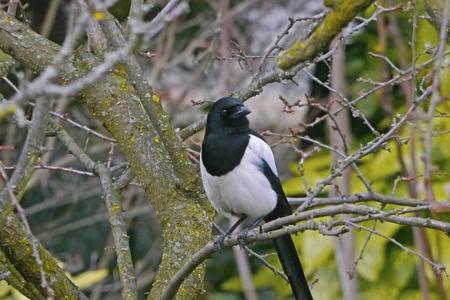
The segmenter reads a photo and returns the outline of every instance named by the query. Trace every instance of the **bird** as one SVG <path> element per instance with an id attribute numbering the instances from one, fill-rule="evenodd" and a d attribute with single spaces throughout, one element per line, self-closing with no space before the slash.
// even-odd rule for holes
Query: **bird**
<path id="1" fill-rule="evenodd" d="M 229 235 L 244 221 L 251 223 L 250 228 L 263 220 L 268 222 L 291 214 L 291 210 L 279 179 L 274 157 L 271 149 L 262 136 L 251 129 L 247 116 L 250 112 L 240 99 L 231 96 L 218 99 L 212 106 L 207 116 L 206 127 L 200 157 L 200 171 L 203 185 L 206 195 L 217 212 L 228 217 L 238 217 L 237 221 L 227 230 L 225 235 Z M 313 300 L 312 296 L 291 235 L 284 235 L 273 239 L 273 243 L 284 271 L 288 278 L 295 300 Z"/>

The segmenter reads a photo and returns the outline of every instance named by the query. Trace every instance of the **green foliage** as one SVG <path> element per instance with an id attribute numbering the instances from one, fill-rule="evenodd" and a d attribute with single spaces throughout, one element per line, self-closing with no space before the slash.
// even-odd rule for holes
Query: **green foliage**
<path id="1" fill-rule="evenodd" d="M 383 236 L 371 235 L 366 230 L 355 230 L 356 256 L 362 252 L 362 258 L 357 264 L 356 275 L 359 280 L 360 300 L 411 299 L 422 299 L 416 266 L 418 257 L 405 251 L 387 239 L 392 238 L 416 252 L 411 228 L 394 224 L 370 221 L 360 224 L 368 228 L 375 226 L 375 230 Z M 403 177 L 401 158 L 408 169 L 412 168 L 409 154 L 414 143 L 417 159 L 419 190 L 419 198 L 425 198 L 423 186 L 424 165 L 421 159 L 424 155 L 424 138 L 429 124 L 423 118 L 417 121 L 415 127 L 405 127 L 398 131 L 398 138 L 387 142 L 382 149 L 368 155 L 358 162 L 358 166 L 376 192 L 403 197 L 409 197 L 408 182 Z M 309 282 L 315 282 L 312 291 L 316 299 L 343 299 L 334 258 L 335 247 L 334 238 L 323 236 L 316 232 L 304 232 L 293 236 L 307 275 Z M 375 24 L 351 40 L 346 50 L 347 56 L 346 68 L 350 99 L 357 97 L 361 91 L 371 86 L 366 83 L 356 81 L 360 77 L 383 81 L 380 73 L 380 59 L 366 56 L 367 51 L 381 52 Z M 450 144 L 450 120 L 448 116 L 450 109 L 449 101 L 444 101 L 438 105 L 433 122 L 433 143 L 432 148 L 433 170 L 432 175 L 433 191 L 436 199 L 449 199 L 450 152 L 448 148 Z M 330 174 L 331 166 L 331 154 L 323 149 L 305 160 L 301 170 L 295 162 L 289 167 L 293 175 L 282 183 L 287 196 L 306 196 L 305 179 L 310 189 Z M 387 131 L 394 115 L 406 113 L 405 94 L 395 85 L 390 90 L 394 112 L 389 116 L 381 109 L 382 93 L 375 93 L 360 102 L 358 106 L 381 133 Z M 271 291 L 270 296 L 262 296 L 262 299 L 291 299 L 289 288 L 284 280 L 262 265 L 256 259 L 252 259 L 253 281 L 261 296 L 267 291 Z M 423 19 L 419 18 L 416 43 L 418 58 L 417 65 L 421 64 L 432 57 L 433 53 L 427 50 L 437 46 L 438 36 L 437 30 Z M 429 230 L 425 230 L 428 237 L 433 258 L 445 266 L 450 266 L 450 239 L 444 234 Z M 237 295 L 242 295 L 242 288 L 239 276 L 237 274 L 223 281 L 220 289 L 225 293 L 221 297 L 207 299 L 227 299 L 224 295 L 230 296 L 232 300 Z M 353 138 L 350 154 L 369 140 L 373 139 L 373 135 L 352 119 Z M 405 42 L 410 39 L 410 14 L 402 12 L 397 14 L 404 37 Z M 450 96 L 450 68 L 441 68 L 441 91 L 444 97 Z M 432 299 L 438 299 L 435 277 L 430 266 L 426 264 L 426 274 L 429 282 Z M 391 40 L 384 52 L 398 66 L 400 53 Z M 352 171 L 351 182 L 351 193 L 367 192 L 366 188 Z M 429 75 L 433 67 L 433 63 L 429 67 L 418 74 L 418 89 L 421 82 L 429 84 L 432 79 Z M 265 258 L 276 267 L 281 268 L 275 255 Z M 424 115 L 428 109 L 428 101 L 418 111 Z M 434 217 L 449 220 L 450 215 L 446 213 Z M 450 281 L 444 279 L 445 288 L 450 292 Z M 407 60 L 410 61 L 410 49 L 407 44 Z M 416 136 L 415 141 L 410 138 L 413 130 Z M 321 195 L 325 196 L 329 189 L 324 189 Z M 443 65 L 448 65 L 449 55 Z M 379 208 L 379 204 L 367 203 L 375 206 Z"/>
<path id="2" fill-rule="evenodd" d="M 108 270 L 106 269 L 101 269 L 97 270 L 94 270 L 86 271 L 73 277 L 72 276 L 72 281 L 79 287 L 82 289 L 85 289 L 99 282 L 100 282 L 108 276 Z"/>
<path id="3" fill-rule="evenodd" d="M 312 187 L 329 174 L 330 168 L 331 157 L 329 152 L 321 151 L 321 152 L 306 160 L 303 166 L 303 173 L 309 186 Z M 293 164 L 291 167 L 294 177 L 286 180 L 283 184 L 283 188 L 287 196 L 293 196 L 301 194 L 306 194 L 306 188 L 301 182 L 300 173 L 297 164 Z"/>
<path id="4" fill-rule="evenodd" d="M 382 271 L 386 261 L 386 246 L 388 242 L 387 238 L 382 238 L 378 236 L 372 236 L 369 240 L 365 249 L 364 250 L 364 256 L 358 264 L 357 272 L 360 277 L 366 281 L 373 283 L 378 282 L 381 278 Z M 392 237 L 399 228 L 398 225 L 387 223 L 377 223 L 376 230 L 381 234 L 387 237 Z M 355 238 L 356 249 L 359 251 L 363 248 L 369 236 L 368 232 L 362 231 L 356 231 Z M 372 227 L 373 222 L 368 222 L 363 225 L 369 228 Z"/>
<path id="5" fill-rule="evenodd" d="M 418 65 L 432 58 L 439 44 L 439 32 L 428 22 L 424 20 L 419 20 L 418 23 L 417 36 L 417 40 L 416 45 L 419 56 L 417 60 L 417 65 Z M 450 84 L 444 84 L 450 82 L 450 67 L 440 69 L 440 79 L 443 84 L 441 84 L 441 91 L 444 96 L 450 96 Z M 424 70 L 419 73 L 419 80 L 431 81 L 432 79 L 429 75 L 434 65 L 430 65 L 430 67 Z M 448 65 L 450 62 L 450 55 L 447 55 L 443 60 L 442 65 Z M 450 47 L 447 43 L 446 50 L 450 50 Z"/>
<path id="6" fill-rule="evenodd" d="M 83 272 L 72 277 L 68 274 L 71 279 L 78 287 L 82 289 L 86 289 L 100 282 L 105 279 L 108 275 L 108 270 L 104 269 L 97 270 L 92 270 Z M 0 283 L 0 300 L 27 300 L 28 298 L 23 295 L 18 291 L 8 284 L 6 281 L 2 280 Z"/>

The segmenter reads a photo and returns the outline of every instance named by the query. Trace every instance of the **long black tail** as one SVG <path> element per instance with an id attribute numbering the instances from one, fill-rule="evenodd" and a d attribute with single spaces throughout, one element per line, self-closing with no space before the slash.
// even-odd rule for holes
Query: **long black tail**
<path id="1" fill-rule="evenodd" d="M 290 235 L 286 235 L 277 238 L 273 240 L 274 245 L 280 261 L 282 265 L 283 269 L 289 280 L 295 299 L 300 300 L 311 300 L 313 299 L 306 279 L 304 273 L 302 266 L 300 262 L 292 239 Z"/>
<path id="2" fill-rule="evenodd" d="M 273 240 L 274 245 L 285 274 L 286 274 L 289 280 L 294 296 L 296 300 L 311 300 L 313 299 L 301 264 L 294 244 L 291 235 L 285 235 L 274 239 Z M 275 210 L 265 217 L 265 221 L 268 222 L 281 217 L 291 214 L 290 208 L 284 193 L 278 195 L 278 202 Z"/>
<path id="3" fill-rule="evenodd" d="M 293 241 L 290 235 L 284 235 L 273 240 L 279 259 L 282 265 L 283 269 L 289 280 L 294 296 L 296 300 L 311 300 L 313 299 L 301 264 Z M 281 217 L 287 216 L 291 214 L 291 210 L 278 177 L 273 173 L 267 163 L 264 163 L 262 170 L 268 179 L 272 187 L 277 194 L 277 204 L 274 210 L 263 219 L 268 222 Z"/>

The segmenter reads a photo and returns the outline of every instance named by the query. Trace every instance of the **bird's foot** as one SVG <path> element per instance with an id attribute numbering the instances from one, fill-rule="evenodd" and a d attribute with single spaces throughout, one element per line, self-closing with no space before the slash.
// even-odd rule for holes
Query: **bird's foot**
<path id="1" fill-rule="evenodd" d="M 239 233 L 237 237 L 237 240 L 240 245 L 244 245 L 247 239 L 249 231 L 245 229 L 240 232 Z"/>
<path id="2" fill-rule="evenodd" d="M 220 234 L 222 235 L 215 236 L 213 244 L 215 250 L 218 251 L 222 249 L 224 245 L 225 238 L 227 237 L 227 234 Z"/>

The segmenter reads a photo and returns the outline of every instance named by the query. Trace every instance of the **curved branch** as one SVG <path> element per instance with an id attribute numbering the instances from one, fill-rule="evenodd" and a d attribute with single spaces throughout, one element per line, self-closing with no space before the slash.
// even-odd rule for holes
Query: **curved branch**
<path id="1" fill-rule="evenodd" d="M 103 77 L 97 80 L 83 90 L 81 95 L 86 102 L 91 113 L 108 129 L 129 162 L 133 173 L 142 183 L 144 189 L 161 224 L 163 239 L 163 255 L 158 274 L 152 288 L 151 297 L 158 298 L 168 279 L 182 266 L 183 262 L 210 238 L 209 216 L 211 212 L 210 206 L 200 205 L 206 201 L 197 175 L 191 177 L 188 182 L 183 182 L 183 176 L 179 174 L 193 174 L 189 171 L 190 163 L 183 151 L 177 154 L 180 163 L 174 164 L 161 138 L 164 133 L 157 132 L 145 111 L 139 103 L 139 96 L 127 77 L 125 68 L 120 64 L 103 74 Z M 6 16 L 0 10 L 0 48 L 28 67 L 37 72 L 41 72 L 44 66 L 49 65 L 58 52 L 59 46 L 43 38 L 16 20 Z M 81 77 L 93 70 L 101 62 L 90 53 L 78 53 L 78 58 L 68 61 L 66 65 L 60 66 L 57 78 L 62 82 L 66 83 Z M 202 293 L 204 269 L 197 269 L 178 294 L 181 299 L 190 298 Z M 38 65 L 35 60 L 37 50 L 40 54 Z M 183 211 L 185 214 L 176 214 L 175 211 Z"/>
<path id="2" fill-rule="evenodd" d="M 247 244 L 259 241 L 272 239 L 283 235 L 306 231 L 307 230 L 315 230 L 327 235 L 338 235 L 347 231 L 346 222 L 359 223 L 369 220 L 381 220 L 402 225 L 417 226 L 430 228 L 442 231 L 450 236 L 450 223 L 418 217 L 399 216 L 393 214 L 403 214 L 418 211 L 429 211 L 432 206 L 424 205 L 411 209 L 406 209 L 390 211 L 385 212 L 373 207 L 342 204 L 343 205 L 332 206 L 294 214 L 289 216 L 277 219 L 249 232 L 245 239 L 240 238 L 238 233 L 233 235 L 225 240 L 223 246 L 228 247 L 240 244 Z M 172 299 L 180 285 L 193 270 L 217 250 L 212 242 L 210 242 L 192 256 L 176 274 L 166 286 L 161 298 L 163 300 L 167 300 Z M 355 217 L 344 220 L 339 220 L 327 222 L 319 221 L 313 219 L 329 216 L 334 216 L 339 214 L 350 214 L 359 215 L 359 217 Z M 306 221 L 305 223 L 295 224 L 300 221 Z M 281 226 L 286 226 L 280 229 L 274 229 Z M 341 227 L 336 230 L 331 230 L 336 227 Z"/>
<path id="3" fill-rule="evenodd" d="M 34 107 L 32 120 L 28 130 L 27 137 L 14 171 L 10 179 L 9 185 L 13 188 L 17 198 L 20 199 L 24 192 L 27 184 L 33 172 L 36 163 L 42 151 L 42 147 L 44 143 L 45 135 L 45 129 L 49 115 L 49 104 L 48 99 L 38 98 Z M 4 197 L 8 197 L 5 189 L 0 197 L 0 202 L 5 201 Z"/>
<path id="4" fill-rule="evenodd" d="M 17 269 L 29 285 L 33 285 L 42 295 L 46 295 L 51 299 L 53 292 L 55 297 L 63 299 L 63 296 L 73 299 L 87 299 L 82 293 L 67 277 L 56 261 L 42 246 L 33 236 L 27 225 L 25 216 L 20 214 L 21 209 L 18 203 L 18 199 L 23 195 L 26 186 L 30 178 L 41 151 L 44 140 L 45 128 L 49 113 L 49 104 L 47 100 L 39 97 L 34 109 L 30 128 L 29 128 L 25 144 L 23 148 L 14 172 L 0 195 L 0 246 L 7 260 L 6 265 L 11 264 Z M 16 205 L 20 215 L 24 224 L 21 224 L 13 211 L 12 202 Z M 48 278 L 56 279 L 54 281 L 48 280 Z M 32 287 L 29 292 L 33 292 Z M 22 287 L 18 286 L 19 291 Z"/>

